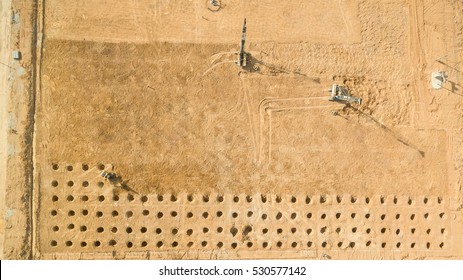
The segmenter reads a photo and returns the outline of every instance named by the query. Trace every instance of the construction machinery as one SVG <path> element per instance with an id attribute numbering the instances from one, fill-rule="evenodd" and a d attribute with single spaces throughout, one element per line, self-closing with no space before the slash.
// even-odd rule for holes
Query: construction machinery
<path id="1" fill-rule="evenodd" d="M 246 36 L 246 17 L 244 20 L 244 23 L 242 31 L 242 36 L 240 45 L 240 49 L 238 55 L 238 59 L 237 64 L 241 67 L 245 67 L 247 63 L 247 54 L 244 49 Z"/>
<path id="2" fill-rule="evenodd" d="M 345 103 L 355 103 L 361 105 L 362 101 L 362 99 L 357 97 L 351 96 L 347 88 L 343 86 L 336 84 L 332 84 L 332 89 L 328 91 L 331 92 L 331 96 L 329 100 L 329 101 L 333 101 Z"/>

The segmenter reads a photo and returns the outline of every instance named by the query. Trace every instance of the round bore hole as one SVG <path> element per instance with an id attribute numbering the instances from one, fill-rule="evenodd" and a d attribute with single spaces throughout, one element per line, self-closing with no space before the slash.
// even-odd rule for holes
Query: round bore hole
<path id="1" fill-rule="evenodd" d="M 59 165 L 57 164 L 52 164 L 52 169 L 54 170 L 58 170 L 59 169 Z"/>
<path id="2" fill-rule="evenodd" d="M 172 247 L 177 247 L 178 246 L 178 242 L 177 241 L 173 241 L 175 242 L 172 242 L 171 246 L 172 244 Z"/>
<path id="3" fill-rule="evenodd" d="M 291 219 L 294 219 L 292 220 L 296 219 L 297 215 L 296 213 L 292 213 L 291 215 Z"/>
<path id="4" fill-rule="evenodd" d="M 400 233 L 400 229 L 397 229 L 396 231 L 396 235 L 399 235 Z"/>
<path id="5" fill-rule="evenodd" d="M 367 197 L 365 199 L 366 204 L 369 204 L 370 203 L 370 199 L 371 198 Z"/>
<path id="6" fill-rule="evenodd" d="M 351 196 L 351 203 L 356 203 L 357 199 L 357 197 L 353 196 Z"/>
<path id="7" fill-rule="evenodd" d="M 349 246 L 350 248 L 354 248 L 355 246 L 355 242 L 350 242 Z"/>
<path id="8" fill-rule="evenodd" d="M 68 181 L 67 184 L 69 187 L 73 187 L 74 186 L 74 182 L 72 181 Z"/>
<path id="9" fill-rule="evenodd" d="M 114 240 L 110 240 L 109 243 L 110 246 L 114 246 L 118 243 Z"/>
<path id="10" fill-rule="evenodd" d="M 111 230 L 112 233 L 117 233 L 118 232 L 118 228 L 116 227 L 112 227 Z"/>
<path id="11" fill-rule="evenodd" d="M 371 233 L 371 229 L 369 228 L 367 228 L 366 231 L 367 234 L 370 234 Z"/>
<path id="12" fill-rule="evenodd" d="M 65 244 L 67 247 L 71 247 L 73 244 L 73 242 L 71 241 L 66 241 Z"/>
<path id="13" fill-rule="evenodd" d="M 396 220 L 400 219 L 400 214 L 396 214 L 396 218 L 395 216 Z"/>
<path id="14" fill-rule="evenodd" d="M 397 248 L 400 248 L 401 244 L 399 241 L 396 245 Z"/>
<path id="15" fill-rule="evenodd" d="M 415 216 L 415 214 L 413 214 L 410 216 L 410 220 L 414 220 Z"/>
<path id="16" fill-rule="evenodd" d="M 208 218 L 209 215 L 208 212 L 205 212 L 202 214 L 203 218 L 206 218 L 204 219 Z"/>
<path id="17" fill-rule="evenodd" d="M 68 216 L 75 216 L 75 211 L 71 210 L 68 212 Z"/>
<path id="18" fill-rule="evenodd" d="M 382 232 L 383 234 L 386 232 L 386 228 L 382 228 L 381 230 L 381 234 Z"/>
<path id="19" fill-rule="evenodd" d="M 158 241 L 156 244 L 157 247 L 159 248 L 163 246 L 163 242 L 162 241 Z"/>
<path id="20" fill-rule="evenodd" d="M 239 197 L 237 196 L 236 195 L 233 199 L 234 202 L 237 203 L 239 202 Z"/>
<path id="21" fill-rule="evenodd" d="M 87 243 L 85 242 L 81 242 L 80 245 L 82 247 L 86 247 L 87 245 Z"/>
<path id="22" fill-rule="evenodd" d="M 192 212 L 188 212 L 186 216 L 188 217 L 186 218 L 192 218 L 193 217 L 193 213 Z"/>
<path id="23" fill-rule="evenodd" d="M 190 241 L 190 242 L 187 243 L 188 248 L 189 247 L 191 247 L 195 244 L 194 243 Z"/>
<path id="24" fill-rule="evenodd" d="M 397 197 L 394 197 L 393 202 L 395 205 L 396 203 L 397 205 L 398 201 Z"/>
<path id="25" fill-rule="evenodd" d="M 366 244 L 367 248 L 368 247 L 371 245 L 371 241 L 367 241 Z"/>
<path id="26" fill-rule="evenodd" d="M 295 228 L 291 228 L 291 233 L 294 233 L 292 234 L 296 233 L 297 229 Z"/>
<path id="27" fill-rule="evenodd" d="M 106 198 L 102 195 L 100 195 L 99 197 L 98 195 L 98 200 L 99 202 L 103 202 L 105 199 Z"/>
<path id="28" fill-rule="evenodd" d="M 342 196 L 337 195 L 336 198 L 336 200 L 338 204 L 342 202 Z"/>
<path id="29" fill-rule="evenodd" d="M 119 201 L 119 199 L 120 199 L 118 195 L 113 195 L 113 201 Z"/>
<path id="30" fill-rule="evenodd" d="M 146 196 L 142 196 L 140 199 L 142 203 L 144 203 L 148 201 L 148 197 Z"/>
<path id="31" fill-rule="evenodd" d="M 235 249 L 237 248 L 237 243 L 232 243 L 231 246 L 234 250 Z"/>
<path id="32" fill-rule="evenodd" d="M 202 241 L 201 244 L 202 247 L 206 247 L 207 245 L 207 241 Z"/>
<path id="33" fill-rule="evenodd" d="M 101 242 L 99 241 L 95 241 L 94 244 L 95 247 L 99 247 L 101 244 Z"/>
<path id="34" fill-rule="evenodd" d="M 81 213 L 82 213 L 83 216 L 87 216 L 89 212 L 87 209 L 83 209 Z"/>
<path id="35" fill-rule="evenodd" d="M 445 228 L 441 228 L 441 234 L 444 234 L 445 230 Z"/>
<path id="36" fill-rule="evenodd" d="M 57 245 L 57 241 L 53 240 L 50 242 L 50 244 L 51 246 L 56 247 Z"/>
<path id="37" fill-rule="evenodd" d="M 188 229 L 186 232 L 187 235 L 190 236 L 193 234 L 193 230 L 192 229 Z"/>
<path id="38" fill-rule="evenodd" d="M 203 228 L 203 233 L 206 233 L 210 230 L 206 227 Z"/>
<path id="39" fill-rule="evenodd" d="M 281 241 L 278 241 L 276 245 L 278 246 L 276 247 L 282 247 L 282 245 L 283 245 Z"/>
<path id="40" fill-rule="evenodd" d="M 296 203 L 297 202 L 297 198 L 293 196 L 291 199 L 292 204 L 293 203 Z"/>
<path id="41" fill-rule="evenodd" d="M 203 195 L 203 202 L 207 203 L 207 201 L 208 203 L 210 199 L 208 195 Z M 219 202 L 221 202 L 220 200 Z M 223 200 L 223 197 L 222 198 Z"/>
<path id="42" fill-rule="evenodd" d="M 129 241 L 129 242 L 126 243 L 127 248 L 132 248 L 133 247 L 133 243 Z"/>
<path id="43" fill-rule="evenodd" d="M 142 215 L 144 216 L 148 216 L 150 214 L 149 210 L 146 210 L 146 209 L 142 211 Z"/>
<path id="44" fill-rule="evenodd" d="M 444 214 L 443 212 L 439 214 L 439 216 L 442 220 L 444 218 L 445 212 Z"/>
<path id="45" fill-rule="evenodd" d="M 161 234 L 162 233 L 162 229 L 160 228 L 156 228 L 155 232 L 157 233 L 155 234 Z M 188 230 L 187 233 L 188 235 L 192 235 L 190 234 L 188 234 Z M 192 229 L 191 232 L 192 233 Z"/>
<path id="46" fill-rule="evenodd" d="M 261 216 L 263 220 L 266 220 L 268 216 L 266 215 L 268 214 L 262 214 L 262 216 Z"/>
<path id="47" fill-rule="evenodd" d="M 277 230 L 277 234 L 281 234 L 283 231 L 283 229 L 282 228 L 278 228 Z"/>
<path id="48" fill-rule="evenodd" d="M 337 227 L 335 231 L 338 235 L 341 231 L 341 228 L 338 227 L 338 229 Z"/>
<path id="49" fill-rule="evenodd" d="M 96 217 L 100 218 L 101 217 L 103 216 L 103 212 L 99 211 L 96 212 Z"/>
<path id="50" fill-rule="evenodd" d="M 134 231 L 133 230 L 131 227 L 127 227 L 126 230 L 127 233 L 130 234 Z"/>
<path id="51" fill-rule="evenodd" d="M 327 246 L 327 242 L 323 242 L 322 245 L 323 249 L 324 248 Z"/>
<path id="52" fill-rule="evenodd" d="M 443 200 L 443 198 L 442 197 L 438 197 L 437 200 L 438 204 L 441 204 Z"/>
<path id="53" fill-rule="evenodd" d="M 250 217 L 254 214 L 253 213 L 252 211 L 248 211 L 247 216 Z"/>
<path id="54" fill-rule="evenodd" d="M 382 214 L 380 218 L 382 219 L 380 220 L 384 220 L 386 216 L 385 214 Z"/>
<path id="55" fill-rule="evenodd" d="M 428 242 L 426 244 L 426 248 L 429 249 L 430 249 L 431 244 Z"/>
<path id="56" fill-rule="evenodd" d="M 425 219 L 427 219 L 429 215 L 429 213 L 425 213 L 424 216 Z"/>
<path id="57" fill-rule="evenodd" d="M 267 234 L 268 233 L 268 229 L 266 228 L 265 228 L 262 230 L 263 234 Z"/>
<path id="58" fill-rule="evenodd" d="M 298 244 L 296 243 L 298 242 L 292 242 L 291 246 L 294 248 L 296 248 Z"/>
<path id="59" fill-rule="evenodd" d="M 325 219 L 326 218 L 326 214 L 323 213 L 321 216 L 321 219 Z"/>
<path id="60" fill-rule="evenodd" d="M 353 227 L 352 230 L 353 234 L 354 233 L 357 231 L 357 227 Z"/>
<path id="61" fill-rule="evenodd" d="M 57 187 L 58 185 L 58 181 L 54 180 L 51 182 L 52 187 Z"/>
<path id="62" fill-rule="evenodd" d="M 176 196 L 172 194 L 170 198 L 171 202 L 176 202 L 177 201 L 177 197 Z"/>
<path id="63" fill-rule="evenodd" d="M 147 232 L 147 228 L 145 227 L 141 227 L 140 230 L 141 233 L 146 233 Z"/>
<path id="64" fill-rule="evenodd" d="M 365 213 L 365 218 L 368 219 L 370 218 L 370 214 L 368 212 L 366 215 Z"/>
<path id="65" fill-rule="evenodd" d="M 312 217 L 312 213 L 309 213 L 305 216 L 309 219 L 313 218 Z"/>
<path id="66" fill-rule="evenodd" d="M 385 203 L 385 197 L 381 196 L 380 199 L 380 203 L 383 204 Z"/>
<path id="67" fill-rule="evenodd" d="M 338 242 L 337 246 L 340 247 L 342 247 L 343 243 L 342 242 Z"/>
<path id="68" fill-rule="evenodd" d="M 68 165 L 66 168 L 67 171 L 72 171 L 73 170 L 73 166 L 72 165 Z"/>
<path id="69" fill-rule="evenodd" d="M 217 196 L 217 201 L 220 203 L 222 203 L 224 200 L 223 196 Z"/>
<path id="70" fill-rule="evenodd" d="M 83 226 L 80 226 L 80 231 L 83 232 L 87 231 L 87 227 L 85 225 L 81 225 Z"/>
<path id="71" fill-rule="evenodd" d="M 250 248 L 254 245 L 253 244 L 252 242 L 248 242 L 247 245 L 248 248 Z"/>
<path id="72" fill-rule="evenodd" d="M 428 203 L 428 198 L 425 197 L 423 200 L 423 203 L 426 204 Z"/>
<path id="73" fill-rule="evenodd" d="M 71 202 L 72 200 L 73 202 L 74 198 L 72 195 L 68 195 L 70 196 L 67 196 L 67 201 Z"/>
<path id="74" fill-rule="evenodd" d="M 99 181 L 97 184 L 97 186 L 101 188 L 104 187 L 104 182 Z"/>
<path id="75" fill-rule="evenodd" d="M 280 212 L 278 212 L 275 218 L 278 220 L 280 220 L 282 217 L 282 213 Z"/>
<path id="76" fill-rule="evenodd" d="M 324 228 L 323 226 L 320 230 L 320 231 L 323 235 L 326 231 L 327 229 L 326 225 Z"/>
<path id="77" fill-rule="evenodd" d="M 159 218 L 159 219 L 163 217 L 163 212 L 158 212 L 157 214 L 157 218 Z"/>
<path id="78" fill-rule="evenodd" d="M 52 230 L 55 232 L 59 231 L 59 227 L 58 226 L 54 226 L 53 225 Z"/>
<path id="79" fill-rule="evenodd" d="M 178 215 L 176 211 L 173 211 L 170 213 L 172 217 L 176 217 Z"/>
<path id="80" fill-rule="evenodd" d="M 85 202 L 89 200 L 88 196 L 84 195 L 81 197 L 81 200 Z"/>
<path id="81" fill-rule="evenodd" d="M 89 168 L 88 164 L 82 164 L 82 169 L 83 171 L 87 171 Z"/>
<path id="82" fill-rule="evenodd" d="M 161 202 L 163 201 L 163 196 L 162 195 L 158 195 L 157 198 L 158 201 Z"/>
<path id="83" fill-rule="evenodd" d="M 237 232 L 238 234 L 238 229 L 234 227 L 233 226 L 230 230 L 230 234 L 231 233 L 233 237 L 236 236 Z"/>
<path id="84" fill-rule="evenodd" d="M 98 233 L 103 233 L 104 232 L 104 228 L 102 227 L 98 227 L 97 230 Z"/>
<path id="85" fill-rule="evenodd" d="M 223 228 L 222 227 L 218 227 L 217 230 L 218 233 L 222 233 L 223 232 Z"/>
<path id="86" fill-rule="evenodd" d="M 268 246 L 268 242 L 263 242 L 262 245 L 263 248 L 267 248 Z"/>
<path id="87" fill-rule="evenodd" d="M 145 241 L 141 242 L 141 247 L 145 247 L 149 244 Z"/>
<path id="88" fill-rule="evenodd" d="M 112 210 L 112 216 L 115 217 L 119 215 L 118 211 L 114 210 L 113 212 Z"/>
<path id="89" fill-rule="evenodd" d="M 82 186 L 86 188 L 86 187 L 90 186 L 89 185 L 88 181 L 83 181 L 82 184 Z"/>
<path id="90" fill-rule="evenodd" d="M 427 229 L 426 232 L 428 235 L 431 233 L 431 229 Z"/>
<path id="91" fill-rule="evenodd" d="M 239 217 L 238 216 L 238 213 L 234 212 L 233 214 L 232 212 L 232 217 L 235 218 Z"/>
<path id="92" fill-rule="evenodd" d="M 306 230 L 307 235 L 310 235 L 312 233 L 312 229 L 310 228 Z"/>
<path id="93" fill-rule="evenodd" d="M 336 219 L 339 219 L 341 217 L 341 213 L 336 213 L 336 216 L 335 214 Z"/>
<path id="94" fill-rule="evenodd" d="M 129 218 L 131 218 L 133 216 L 133 212 L 131 211 L 127 211 L 126 213 L 126 217 Z"/>
<path id="95" fill-rule="evenodd" d="M 326 197 L 322 195 L 321 197 L 320 195 L 320 203 L 323 204 L 326 202 Z"/>
<path id="96" fill-rule="evenodd" d="M 57 202 L 59 200 L 58 196 L 54 195 L 53 197 L 52 195 L 52 200 L 53 202 Z"/>
<path id="97" fill-rule="evenodd" d="M 411 232 L 413 235 L 416 231 L 416 229 L 415 228 L 411 228 Z"/>
<path id="98" fill-rule="evenodd" d="M 187 200 L 190 202 L 192 202 L 194 199 L 193 195 L 189 194 L 188 196 L 187 194 Z"/>
<path id="99" fill-rule="evenodd" d="M 310 247 L 308 248 L 312 247 L 313 243 L 314 242 L 308 241 L 306 245 L 308 246 L 306 247 Z"/>
<path id="100" fill-rule="evenodd" d="M 411 243 L 410 246 L 412 248 L 416 247 L 415 246 L 415 243 Z"/>
<path id="101" fill-rule="evenodd" d="M 440 248 L 443 248 L 444 247 L 444 243 L 442 241 L 439 245 Z"/>
<path id="102" fill-rule="evenodd" d="M 173 235 L 176 235 L 178 233 L 178 229 L 177 228 L 173 228 L 171 232 L 172 232 Z"/>
<path id="103" fill-rule="evenodd" d="M 217 211 L 216 216 L 218 217 L 220 217 L 224 214 L 220 211 Z"/>
<path id="104" fill-rule="evenodd" d="M 282 202 L 282 198 L 279 196 L 277 196 L 275 200 L 277 203 L 281 203 Z"/>
<path id="105" fill-rule="evenodd" d="M 356 213 L 352 213 L 351 216 L 352 220 L 353 219 L 356 217 Z"/>
<path id="106" fill-rule="evenodd" d="M 71 230 L 75 228 L 75 225 L 74 224 L 70 224 L 66 227 L 70 230 Z"/>
<path id="107" fill-rule="evenodd" d="M 262 203 L 266 203 L 267 201 L 267 197 L 265 195 L 261 195 L 261 199 Z"/>
<path id="108" fill-rule="evenodd" d="M 253 199 L 252 200 L 252 196 L 247 195 L 246 197 L 246 201 L 249 203 L 251 203 Z"/>
<path id="109" fill-rule="evenodd" d="M 312 199 L 308 196 L 306 196 L 306 204 L 310 204 L 311 200 Z"/>
<path id="110" fill-rule="evenodd" d="M 217 245 L 218 248 L 222 248 L 223 246 L 223 242 L 218 242 Z"/>
<path id="111" fill-rule="evenodd" d="M 103 164 L 98 164 L 98 169 L 102 171 L 105 169 L 105 165 Z"/>

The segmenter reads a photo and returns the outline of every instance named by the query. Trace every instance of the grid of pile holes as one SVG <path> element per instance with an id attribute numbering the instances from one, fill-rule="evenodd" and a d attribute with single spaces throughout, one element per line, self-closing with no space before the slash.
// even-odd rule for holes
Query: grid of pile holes
<path id="1" fill-rule="evenodd" d="M 47 251 L 83 251 L 146 250 L 219 249 L 276 250 L 353 249 L 438 250 L 446 247 L 444 242 L 447 235 L 447 216 L 443 209 L 443 199 L 439 197 L 414 199 L 407 197 L 383 196 L 368 197 L 315 195 L 291 196 L 266 195 L 186 194 L 156 194 L 144 195 L 117 189 L 98 175 L 108 166 L 98 164 L 90 169 L 88 164 L 70 165 L 53 164 L 51 168 L 56 178 L 41 187 L 42 203 L 42 224 L 47 232 Z M 79 177 L 79 181 L 65 179 Z"/>

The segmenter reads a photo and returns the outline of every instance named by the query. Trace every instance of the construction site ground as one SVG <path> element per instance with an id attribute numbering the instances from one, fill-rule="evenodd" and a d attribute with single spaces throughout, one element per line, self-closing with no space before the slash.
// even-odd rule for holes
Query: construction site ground
<path id="1" fill-rule="evenodd" d="M 297 1 L 255 0 L 243 1 L 221 0 L 218 11 L 205 0 L 176 1 L 130 0 L 109 1 L 33 0 L 0 0 L 1 30 L 0 81 L 1 101 L 0 202 L 1 210 L 0 237 L 1 259 L 248 259 L 252 258 L 365 259 L 459 259 L 463 258 L 463 1 L 447 0 L 334 0 Z M 363 99 L 362 105 L 328 102 L 333 82 L 345 86 L 352 95 Z M 246 47 L 249 61 L 244 68 L 236 64 L 244 17 L 247 21 Z M 431 89 L 431 72 L 445 71 L 448 79 L 439 90 Z M 101 176 L 102 171 L 114 172 L 119 179 L 116 183 Z M 13 60 L 12 50 L 21 50 L 22 59 Z"/>

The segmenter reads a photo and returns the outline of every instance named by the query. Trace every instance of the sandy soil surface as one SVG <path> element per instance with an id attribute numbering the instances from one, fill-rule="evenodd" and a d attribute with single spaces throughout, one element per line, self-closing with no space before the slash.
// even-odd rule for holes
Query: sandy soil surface
<path id="1" fill-rule="evenodd" d="M 43 22 L 39 21 L 39 43 L 35 116 L 34 200 L 33 255 L 37 258 L 318 258 L 327 257 L 348 259 L 462 258 L 461 176 L 463 161 L 463 80 L 463 2 L 441 0 L 334 1 L 221 1 L 221 9 L 215 12 L 208 9 L 207 1 L 190 1 L 180 5 L 171 1 L 119 1 L 108 9 L 107 1 L 44 0 Z M 364 99 L 362 105 L 347 106 L 327 101 L 332 83 L 344 84 L 353 95 Z M 250 64 L 242 69 L 234 63 L 244 16 L 247 20 L 247 42 Z M 449 79 L 440 90 L 431 90 L 430 79 L 432 71 L 446 71 Z M 116 172 L 123 184 L 115 186 L 100 176 L 102 170 Z"/>

